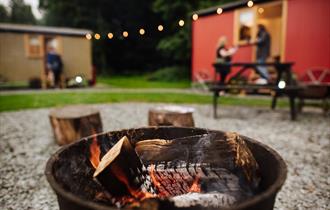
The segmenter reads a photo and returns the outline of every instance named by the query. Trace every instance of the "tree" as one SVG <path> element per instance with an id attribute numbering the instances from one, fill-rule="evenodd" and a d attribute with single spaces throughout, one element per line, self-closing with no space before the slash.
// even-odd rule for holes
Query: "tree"
<path id="1" fill-rule="evenodd" d="M 9 21 L 9 17 L 8 12 L 5 6 L 1 4 L 0 5 L 0 18 L 1 22 L 7 22 Z"/>
<path id="2" fill-rule="evenodd" d="M 11 12 L 9 18 L 9 22 L 15 23 L 30 24 L 36 24 L 37 21 L 36 20 L 32 12 L 31 7 L 30 5 L 25 4 L 23 0 L 11 0 L 10 4 Z"/>
<path id="3" fill-rule="evenodd" d="M 191 43 L 190 37 L 191 31 L 190 21 L 192 12 L 202 8 L 221 4 L 230 0 L 221 0 L 217 1 L 211 0 L 191 0 L 187 1 L 169 0 L 142 1 L 122 0 L 58 0 L 39 0 L 39 7 L 45 11 L 44 21 L 46 25 L 59 26 L 64 26 L 90 29 L 95 33 L 101 33 L 101 39 L 97 40 L 93 39 L 93 61 L 95 65 L 105 73 L 109 73 L 110 68 L 112 73 L 122 73 L 127 70 L 131 72 L 145 72 L 168 66 L 178 66 L 183 67 L 188 71 L 190 65 Z M 184 27 L 179 27 L 177 21 L 182 18 L 185 22 Z M 141 26 L 147 32 L 142 37 L 138 32 Z M 105 36 L 110 32 L 114 33 L 114 38 L 110 40 Z M 157 29 L 158 24 L 164 25 L 164 31 L 160 32 Z M 128 31 L 129 35 L 126 39 L 122 35 L 122 31 Z"/>

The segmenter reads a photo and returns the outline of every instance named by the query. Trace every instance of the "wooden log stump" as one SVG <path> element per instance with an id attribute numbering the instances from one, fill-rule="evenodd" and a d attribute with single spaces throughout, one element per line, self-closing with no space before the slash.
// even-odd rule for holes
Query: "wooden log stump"
<path id="1" fill-rule="evenodd" d="M 89 106 L 77 105 L 72 106 L 68 106 L 60 108 L 56 108 L 50 111 L 49 115 L 50 121 L 56 141 L 60 145 L 68 144 L 83 137 L 90 136 L 90 135 L 102 132 L 102 123 L 99 111 Z"/>
<path id="2" fill-rule="evenodd" d="M 160 106 L 162 107 L 157 107 L 149 110 L 149 117 L 148 115 L 149 122 L 149 126 L 169 126 L 190 127 L 194 127 L 193 113 L 194 109 L 189 107 L 177 106 Z"/>

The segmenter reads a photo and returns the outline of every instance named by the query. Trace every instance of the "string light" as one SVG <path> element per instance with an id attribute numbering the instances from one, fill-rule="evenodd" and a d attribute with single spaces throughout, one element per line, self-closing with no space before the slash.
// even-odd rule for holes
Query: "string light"
<path id="1" fill-rule="evenodd" d="M 220 15 L 223 11 L 223 9 L 221 8 L 217 8 L 217 14 Z"/>
<path id="2" fill-rule="evenodd" d="M 94 36 L 95 39 L 98 40 L 101 38 L 100 34 L 96 33 Z"/>
<path id="3" fill-rule="evenodd" d="M 107 35 L 109 39 L 112 39 L 114 35 L 112 34 L 114 33 L 108 33 L 108 35 Z"/>
<path id="4" fill-rule="evenodd" d="M 158 25 L 158 31 L 163 31 L 164 27 L 162 25 Z"/>
<path id="5" fill-rule="evenodd" d="M 195 22 L 198 18 L 198 14 L 193 14 L 192 18 Z"/>
<path id="6" fill-rule="evenodd" d="M 128 37 L 128 33 L 129 32 L 125 31 L 122 33 L 123 37 L 126 37 L 124 38 Z"/>
<path id="7" fill-rule="evenodd" d="M 92 35 L 90 34 L 86 34 L 86 39 L 90 40 L 91 38 L 92 40 Z"/>
<path id="8" fill-rule="evenodd" d="M 247 2 L 247 6 L 251 8 L 253 5 L 254 4 L 252 0 L 251 0 Z"/>
<path id="9" fill-rule="evenodd" d="M 184 26 L 184 22 L 185 21 L 181 20 L 178 22 L 179 26 L 183 27 Z"/>
<path id="10" fill-rule="evenodd" d="M 259 9 L 258 7 L 258 11 L 260 15 L 261 14 L 264 12 L 264 9 L 260 7 Z"/>
<path id="11" fill-rule="evenodd" d="M 145 31 L 142 27 L 139 31 L 140 35 L 144 35 L 145 33 Z"/>

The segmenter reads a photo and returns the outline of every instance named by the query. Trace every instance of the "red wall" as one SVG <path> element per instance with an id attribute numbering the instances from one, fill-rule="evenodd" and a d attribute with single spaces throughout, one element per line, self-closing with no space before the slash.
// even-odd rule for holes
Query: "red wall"
<path id="1" fill-rule="evenodd" d="M 228 40 L 228 45 L 231 46 L 233 42 L 233 36 L 234 16 L 232 11 L 230 12 L 226 12 L 220 15 L 211 15 L 199 18 L 198 20 L 193 22 L 192 33 L 192 77 L 193 81 L 196 81 L 195 75 L 198 73 L 205 73 L 209 75 L 209 79 L 214 79 L 214 69 L 212 65 L 214 63 L 216 56 L 216 47 L 218 39 L 222 36 L 226 36 Z M 246 47 L 240 49 L 237 54 L 233 57 L 233 61 L 251 61 L 252 52 L 251 47 Z"/>
<path id="2" fill-rule="evenodd" d="M 330 0 L 288 0 L 288 14 L 286 38 L 285 59 L 287 61 L 295 61 L 294 70 L 300 76 L 309 68 L 317 66 L 323 66 L 330 69 Z"/>

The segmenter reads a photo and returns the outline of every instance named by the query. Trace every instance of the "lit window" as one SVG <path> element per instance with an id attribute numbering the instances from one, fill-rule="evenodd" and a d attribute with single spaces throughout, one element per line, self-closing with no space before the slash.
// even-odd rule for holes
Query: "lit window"
<path id="1" fill-rule="evenodd" d="M 43 46 L 42 37 L 39 35 L 26 35 L 25 38 L 25 42 L 26 54 L 28 57 L 35 58 L 39 58 L 43 56 Z"/>
<path id="2" fill-rule="evenodd" d="M 235 30 L 238 30 L 238 42 L 246 41 L 250 41 L 253 37 L 255 32 L 254 30 L 255 22 L 255 15 L 253 10 L 244 10 L 240 12 L 239 11 L 238 20 L 238 28 Z"/>

